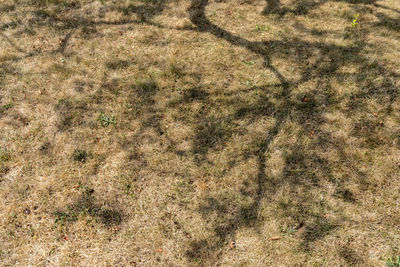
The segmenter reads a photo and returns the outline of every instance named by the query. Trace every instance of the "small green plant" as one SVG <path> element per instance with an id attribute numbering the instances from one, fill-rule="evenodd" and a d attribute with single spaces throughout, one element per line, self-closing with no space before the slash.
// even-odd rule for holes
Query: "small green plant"
<path id="1" fill-rule="evenodd" d="M 248 79 L 248 81 L 247 79 L 245 83 L 246 87 L 250 88 L 254 88 L 255 86 L 255 85 L 252 80 Z"/>
<path id="2" fill-rule="evenodd" d="M 386 262 L 387 267 L 400 267 L 400 256 L 397 256 L 397 258 L 393 259 L 391 256 Z"/>
<path id="3" fill-rule="evenodd" d="M 242 61 L 244 64 L 249 65 L 253 65 L 256 63 L 253 61 Z"/>
<path id="4" fill-rule="evenodd" d="M 354 15 L 354 18 L 352 22 L 352 27 L 356 27 L 358 25 L 358 21 L 359 15 L 358 13 Z"/>
<path id="5" fill-rule="evenodd" d="M 10 104 L 3 105 L 3 109 L 6 110 L 11 109 L 13 106 L 13 104 L 9 103 Z"/>
<path id="6" fill-rule="evenodd" d="M 106 127 L 110 125 L 110 124 L 114 124 L 114 125 L 116 124 L 115 117 L 116 116 L 101 113 L 98 117 L 98 119 L 97 119 L 103 127 Z"/>
<path id="7" fill-rule="evenodd" d="M 270 29 L 271 28 L 265 25 L 263 25 L 257 24 L 256 27 L 255 31 L 258 32 L 268 32 Z"/>
<path id="8" fill-rule="evenodd" d="M 74 154 L 73 152 L 73 157 L 74 161 L 82 162 L 86 162 L 87 157 L 88 155 L 86 151 L 84 150 L 79 149 L 75 149 Z"/>
<path id="9" fill-rule="evenodd" d="M 7 105 L 0 106 L 0 115 L 3 115 L 1 114 L 7 110 L 11 109 L 13 106 L 13 104 L 5 104 Z"/>

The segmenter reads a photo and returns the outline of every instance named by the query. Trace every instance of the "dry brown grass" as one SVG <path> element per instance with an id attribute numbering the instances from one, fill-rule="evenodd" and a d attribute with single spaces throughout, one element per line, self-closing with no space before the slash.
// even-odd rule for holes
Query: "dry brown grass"
<path id="1" fill-rule="evenodd" d="M 400 255 L 400 208 L 399 204 L 400 151 L 400 6 L 397 0 L 376 1 L 370 0 L 335 1 L 187 0 L 98 1 L 88 0 L 3 0 L 0 4 L 0 266 L 383 266 L 387 258 Z M 356 28 L 351 25 L 356 13 L 360 15 Z"/>

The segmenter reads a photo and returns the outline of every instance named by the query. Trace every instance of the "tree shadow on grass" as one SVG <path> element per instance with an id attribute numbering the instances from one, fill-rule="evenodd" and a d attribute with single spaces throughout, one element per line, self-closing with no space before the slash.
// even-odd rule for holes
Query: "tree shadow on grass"
<path id="1" fill-rule="evenodd" d="M 79 9 L 80 5 L 66 5 L 62 3 L 31 5 L 36 8 L 33 12 L 34 18 L 30 20 L 30 24 L 29 28 L 24 27 L 26 31 L 35 34 L 34 28 L 49 27 L 63 35 L 60 42 L 59 46 L 49 53 L 59 53 L 64 54 L 73 35 L 79 32 L 83 33 L 83 36 L 89 36 L 97 32 L 96 28 L 102 26 L 125 25 L 145 24 L 155 26 L 161 28 L 170 28 L 153 22 L 152 19 L 163 12 L 171 1 L 167 0 L 161 1 L 146 1 L 138 5 L 131 4 L 127 6 L 119 4 L 106 5 L 106 12 L 117 11 L 126 17 L 115 20 L 104 20 L 96 18 L 87 18 L 80 16 L 64 16 L 61 14 L 67 14 L 69 10 Z M 267 56 L 265 48 L 269 43 L 263 43 L 249 42 L 224 30 L 217 26 L 210 23 L 205 17 L 204 12 L 198 16 L 195 12 L 201 12 L 208 3 L 208 1 L 198 0 L 194 0 L 188 10 L 192 21 L 195 25 L 197 29 L 185 29 L 212 33 L 219 38 L 226 38 L 226 40 L 248 48 L 249 50 L 264 56 Z M 288 12 L 298 15 L 304 15 L 327 1 L 300 1 L 294 10 L 282 8 L 279 0 L 267 0 L 267 5 L 264 11 L 265 14 L 276 13 L 283 15 Z M 393 19 L 382 13 L 377 13 L 376 16 L 380 21 L 374 23 L 371 27 L 378 27 L 382 26 L 391 29 L 398 30 L 398 23 Z M 41 51 L 26 51 L 15 45 L 13 40 L 8 36 L 1 36 L 20 52 L 26 54 L 9 60 L 13 62 L 43 54 Z M 361 3 L 355 2 L 354 8 L 357 4 L 361 4 L 389 9 L 385 7 L 377 4 L 372 0 L 361 1 Z M 19 25 L 16 21 L 0 26 L 0 32 Z M 10 8 L 5 7 L 5 12 L 15 12 L 12 4 Z M 130 19 L 131 14 L 136 14 L 139 19 Z M 56 6 L 56 10 L 48 10 L 47 6 Z M 264 59 L 268 68 L 268 57 Z M 274 74 L 279 76 L 279 72 Z M 275 71 L 270 67 L 271 71 Z"/>
<path id="2" fill-rule="evenodd" d="M 136 14 L 138 17 L 140 22 L 145 22 L 149 21 L 156 15 L 160 13 L 165 9 L 167 4 L 168 4 L 169 0 L 161 0 L 163 1 L 156 0 L 152 0 L 150 1 L 146 1 L 140 5 L 130 4 L 124 7 L 120 7 L 117 9 L 125 15 Z"/>
<path id="3" fill-rule="evenodd" d="M 248 119 L 248 125 L 264 118 L 270 118 L 274 123 L 265 134 L 257 134 L 254 143 L 239 151 L 231 163 L 230 169 L 253 157 L 257 163 L 256 175 L 244 181 L 240 190 L 234 191 L 231 195 L 219 192 L 205 197 L 197 210 L 205 221 L 216 218 L 210 222 L 212 237 L 205 239 L 191 239 L 186 254 L 190 261 L 200 259 L 205 263 L 216 263 L 226 242 L 234 240 L 238 229 L 250 227 L 260 234 L 260 228 L 268 219 L 260 216 L 263 202 L 277 203 L 276 213 L 281 215 L 281 222 L 305 228 L 300 237 L 300 246 L 304 251 L 312 250 L 313 243 L 324 238 L 340 228 L 339 224 L 324 217 L 324 212 L 331 212 L 333 207 L 323 202 L 323 208 L 318 209 L 322 202 L 314 195 L 326 184 L 333 185 L 336 197 L 341 201 L 351 204 L 357 202 L 357 197 L 347 187 L 346 177 L 335 177 L 335 169 L 340 168 L 353 175 L 352 180 L 362 190 L 369 190 L 373 185 L 352 155 L 348 152 L 346 140 L 336 137 L 334 132 L 325 129 L 324 125 L 332 123 L 325 115 L 330 112 L 338 112 L 351 123 L 349 135 L 368 148 L 379 149 L 398 139 L 395 134 L 385 136 L 385 119 L 394 116 L 392 105 L 399 99 L 395 81 L 400 76 L 388 70 L 381 64 L 370 60 L 361 54 L 368 45 L 364 38 L 370 30 L 383 26 L 393 30 L 399 29 L 394 20 L 378 13 L 379 22 L 373 23 L 363 31 L 348 34 L 353 45 L 343 46 L 321 42 L 314 42 L 291 38 L 258 42 L 250 41 L 227 31 L 212 23 L 205 15 L 208 0 L 193 0 L 188 10 L 191 21 L 195 26 L 191 30 L 212 35 L 255 54 L 264 60 L 264 67 L 276 77 L 278 84 L 256 86 L 241 95 L 226 94 L 227 101 L 217 103 L 207 91 L 200 87 L 194 87 L 184 92 L 179 99 L 170 103 L 171 107 L 181 107 L 196 102 L 202 103 L 204 108 L 192 118 L 190 123 L 193 127 L 192 151 L 197 165 L 213 163 L 206 157 L 212 152 L 224 150 L 225 143 L 230 141 L 235 134 L 249 134 L 238 122 L 243 119 Z M 158 137 L 165 136 L 162 124 L 162 110 L 155 107 L 158 85 L 150 79 L 131 84 L 129 97 L 130 118 L 140 120 L 141 129 L 125 146 L 131 149 L 130 159 L 135 171 L 147 166 L 144 156 L 137 152 L 134 145 L 146 130 L 153 129 L 158 133 Z M 47 21 L 58 23 L 57 29 L 68 31 L 55 53 L 64 53 L 72 34 L 81 27 L 90 27 L 144 23 L 152 25 L 151 18 L 166 6 L 150 1 L 148 6 L 132 5 L 125 9 L 117 8 L 127 15 L 135 13 L 139 15 L 139 20 L 124 19 L 113 21 L 106 21 L 81 18 L 74 19 L 43 13 L 38 15 L 38 25 Z M 101 219 L 105 225 L 118 224 L 123 220 L 114 210 L 103 210 L 95 204 L 90 192 L 84 194 L 71 209 L 75 213 L 87 210 L 90 215 Z M 270 158 L 273 145 L 287 129 L 290 123 L 297 125 L 298 129 L 287 135 L 293 138 L 293 142 L 282 146 L 282 173 L 278 178 L 270 174 Z M 291 12 L 296 15 L 304 14 L 325 1 L 300 3 L 304 7 L 287 10 L 279 6 L 279 1 L 267 1 L 266 13 Z M 300 67 L 300 78 L 287 78 L 272 61 L 277 58 L 290 60 Z M 360 87 L 347 95 L 336 92 L 330 83 L 331 79 L 343 85 L 347 79 L 353 79 Z M 358 114 L 368 114 L 370 101 L 376 102 L 382 108 L 378 116 L 359 118 Z M 119 70 L 128 67 L 130 63 L 119 60 L 106 62 L 108 69 Z M 301 94 L 297 92 L 298 88 L 310 81 L 315 81 L 313 88 Z M 286 199 L 276 200 L 276 192 L 283 189 L 287 190 Z M 341 67 L 359 66 L 356 73 L 342 72 Z M 235 110 L 231 115 L 216 112 L 220 107 Z M 328 150 L 333 151 L 337 158 L 333 160 L 322 155 Z M 318 55 L 314 63 L 306 63 L 316 51 Z M 358 257 L 342 254 L 349 261 L 356 261 Z M 252 97 L 256 102 L 249 104 L 245 97 Z M 246 203 L 237 203 L 236 199 L 247 199 Z M 363 1 L 363 4 L 374 5 L 374 1 Z M 249 93 L 256 91 L 260 95 L 256 98 Z M 304 27 L 300 31 L 315 31 Z M 369 78 L 364 73 L 373 74 Z M 329 31 L 318 33 L 324 35 Z"/>
<path id="4" fill-rule="evenodd" d="M 127 6 L 120 4 L 109 4 L 105 5 L 106 12 L 117 12 L 121 13 L 121 17 L 126 17 L 115 20 L 104 20 L 91 16 L 91 18 L 69 14 L 75 10 L 79 10 L 80 6 L 79 2 L 73 2 L 69 3 L 65 2 L 41 2 L 29 4 L 34 9 L 30 12 L 33 16 L 29 21 L 29 27 L 25 26 L 25 32 L 35 34 L 35 28 L 47 27 L 57 32 L 62 35 L 58 47 L 47 53 L 54 54 L 65 54 L 71 39 L 76 33 L 80 32 L 82 37 L 86 38 L 98 33 L 96 28 L 102 26 L 144 24 L 153 25 L 151 21 L 153 17 L 163 12 L 170 0 L 162 0 L 160 1 L 145 1 L 138 5 L 131 4 Z M 45 53 L 34 49 L 34 51 L 26 51 L 18 47 L 10 37 L 2 34 L 3 31 L 20 26 L 20 22 L 16 21 L 11 21 L 0 25 L 0 31 L 1 37 L 11 44 L 19 52 L 24 54 L 9 60 L 9 61 L 14 62 L 27 58 L 34 57 Z M 3 7 L 3 12 L 14 12 L 16 18 L 22 16 L 16 10 L 14 5 Z M 131 15 L 136 15 L 138 19 L 131 19 Z M 97 16 L 102 17 L 104 16 L 100 12 Z M 14 34 L 17 35 L 21 34 L 21 31 Z"/>
<path id="5" fill-rule="evenodd" d="M 264 58 L 264 67 L 270 70 L 280 82 L 281 89 L 278 94 L 261 98 L 259 102 L 249 107 L 239 106 L 236 102 L 237 118 L 248 116 L 254 118 L 266 116 L 273 117 L 275 122 L 264 139 L 250 153 L 258 161 L 258 173 L 253 182 L 257 189 L 238 191 L 236 195 L 251 196 L 251 204 L 239 205 L 224 194 L 204 199 L 204 205 L 199 205 L 199 211 L 207 221 L 214 214 L 217 219 L 213 223 L 213 238 L 191 241 L 187 255 L 193 262 L 200 259 L 210 265 L 218 259 L 216 252 L 230 240 L 234 240 L 236 231 L 244 227 L 258 228 L 265 220 L 256 216 L 260 211 L 262 200 L 274 201 L 273 197 L 280 188 L 289 188 L 288 197 L 291 202 L 290 206 L 282 206 L 283 217 L 289 220 L 295 225 L 305 225 L 301 240 L 300 247 L 308 252 L 312 243 L 328 235 L 339 227 L 335 222 L 328 221 L 321 212 L 329 211 L 332 207 L 326 204 L 323 211 L 312 213 L 313 208 L 319 205 L 318 201 L 313 199 L 313 195 L 305 192 L 316 192 L 324 184 L 329 183 L 334 186 L 340 199 L 349 202 L 355 202 L 353 194 L 346 188 L 346 182 L 335 177 L 333 170 L 338 164 L 320 156 L 321 152 L 331 150 L 338 154 L 343 168 L 353 172 L 356 177 L 354 182 L 360 186 L 361 190 L 368 190 L 370 183 L 362 170 L 360 170 L 348 154 L 345 143 L 338 142 L 332 134 L 320 126 L 328 123 L 324 113 L 329 110 L 338 110 L 354 124 L 355 132 L 350 134 L 360 139 L 372 137 L 373 141 L 366 141 L 367 147 L 382 147 L 393 139 L 382 139 L 383 124 L 370 127 L 366 127 L 372 123 L 362 120 L 364 126 L 357 126 L 357 114 L 367 112 L 368 100 L 374 99 L 386 107 L 380 116 L 387 118 L 392 117 L 391 106 L 398 98 L 398 94 L 393 90 L 398 74 L 388 71 L 384 66 L 371 62 L 360 54 L 366 46 L 364 39 L 366 32 L 354 36 L 354 45 L 345 47 L 319 42 L 312 43 L 297 39 L 278 41 L 252 42 L 232 34 L 209 21 L 205 15 L 205 9 L 208 4 L 208 0 L 193 0 L 189 10 L 191 20 L 199 32 L 206 32 L 225 40 L 233 45 L 242 47 Z M 285 147 L 283 176 L 278 181 L 269 175 L 267 154 L 271 153 L 270 148 L 272 142 L 285 130 L 284 125 L 289 122 L 302 126 L 296 137 L 298 141 L 312 138 L 312 143 L 303 147 L 295 143 Z M 195 153 L 201 151 L 204 155 L 220 141 L 228 141 L 231 135 L 227 129 L 220 130 L 224 118 L 209 117 L 210 121 L 201 120 L 193 145 Z M 320 56 L 315 63 L 306 65 L 296 62 L 301 66 L 301 77 L 296 80 L 286 79 L 273 64 L 271 58 L 298 58 L 303 60 L 309 58 L 315 51 L 319 51 Z M 350 98 L 360 101 L 356 110 L 351 102 L 344 110 L 338 105 L 348 100 L 346 96 L 337 95 L 329 85 L 329 80 L 342 80 L 347 78 L 357 80 L 360 86 L 359 91 L 351 94 Z M 379 77 L 384 77 L 385 83 L 384 89 L 373 86 L 364 80 L 364 71 L 379 73 Z M 295 89 L 311 80 L 317 80 L 316 89 L 307 92 L 306 96 L 294 96 Z M 339 72 L 340 68 L 352 64 L 362 66 L 360 72 L 345 74 Z M 259 90 L 266 95 L 270 87 L 262 86 L 253 90 Z M 269 1 L 267 8 L 278 7 L 278 1 Z M 236 121 L 225 118 L 231 127 Z M 267 101 L 270 96 L 280 101 Z M 297 48 L 296 55 L 291 52 L 293 48 Z M 364 132 L 356 130 L 363 127 Z M 373 4 L 372 0 L 364 4 Z M 381 25 L 377 23 L 370 28 Z M 205 139 L 208 142 L 198 142 Z"/>
<path id="6" fill-rule="evenodd" d="M 83 191 L 78 199 L 76 199 L 74 203 L 66 207 L 65 209 L 56 211 L 54 214 L 55 218 L 55 223 L 63 223 L 74 222 L 78 220 L 78 215 L 88 215 L 94 218 L 107 227 L 117 226 L 121 224 L 123 220 L 123 215 L 118 209 L 114 208 L 105 207 L 103 204 L 99 204 L 99 202 L 94 196 L 94 189 L 84 188 Z"/>
<path id="7" fill-rule="evenodd" d="M 280 0 L 266 0 L 267 5 L 265 7 L 262 13 L 264 15 L 272 14 L 283 15 L 287 13 L 291 13 L 295 15 L 306 15 L 311 11 L 328 2 L 327 0 L 313 1 L 315 0 L 301 1 L 297 1 L 295 8 L 291 8 L 283 7 Z M 335 2 L 342 2 L 349 3 L 355 5 L 366 5 L 389 10 L 396 12 L 400 12 L 400 11 L 395 9 L 384 6 L 377 3 L 377 0 L 352 0 L 348 1 L 344 0 L 335 0 Z"/>

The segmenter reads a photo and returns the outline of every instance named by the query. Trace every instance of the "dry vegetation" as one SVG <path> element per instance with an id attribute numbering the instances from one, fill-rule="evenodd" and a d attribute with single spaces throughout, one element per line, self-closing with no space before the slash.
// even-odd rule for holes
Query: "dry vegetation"
<path id="1" fill-rule="evenodd" d="M 0 266 L 384 266 L 388 258 L 400 255 L 400 66 L 400 4 L 398 0 L 300 0 L 140 0 L 0 0 Z"/>

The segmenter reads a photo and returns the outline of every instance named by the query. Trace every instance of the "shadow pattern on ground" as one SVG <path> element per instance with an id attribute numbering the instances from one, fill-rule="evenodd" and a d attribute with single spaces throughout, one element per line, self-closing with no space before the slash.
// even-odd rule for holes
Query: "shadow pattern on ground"
<path id="1" fill-rule="evenodd" d="M 342 114 L 354 124 L 350 135 L 360 140 L 361 145 L 376 148 L 386 146 L 391 140 L 400 140 L 393 134 L 388 136 L 383 121 L 394 114 L 392 104 L 399 100 L 396 81 L 399 75 L 388 70 L 381 64 L 373 62 L 360 54 L 368 44 L 364 39 L 370 29 L 382 26 L 399 31 L 398 22 L 381 14 L 377 14 L 378 22 L 365 29 L 347 37 L 354 40 L 353 45 L 344 47 L 320 42 L 309 42 L 293 38 L 282 41 L 273 40 L 261 42 L 253 42 L 235 35 L 212 23 L 206 16 L 205 10 L 209 0 L 192 0 L 188 12 L 194 27 L 188 30 L 209 34 L 250 51 L 263 59 L 265 68 L 277 78 L 278 84 L 245 88 L 245 92 L 258 92 L 257 102 L 250 106 L 243 97 L 229 96 L 230 100 L 218 105 L 230 106 L 236 112 L 229 117 L 210 115 L 214 107 L 209 93 L 203 88 L 193 88 L 187 91 L 176 101 L 170 103 L 171 107 L 182 107 L 194 101 L 202 103 L 204 107 L 192 121 L 198 121 L 193 126 L 194 136 L 190 153 L 198 165 L 213 164 L 206 157 L 212 151 L 221 150 L 234 134 L 248 134 L 236 121 L 247 117 L 251 123 L 265 117 L 271 118 L 275 123 L 264 136 L 257 136 L 253 145 L 241 151 L 231 163 L 232 167 L 250 158 L 255 158 L 257 162 L 257 176 L 245 183 L 237 194 L 250 200 L 247 205 L 237 205 L 224 195 L 207 196 L 197 210 L 205 220 L 213 214 L 218 218 L 212 223 L 213 238 L 198 240 L 190 240 L 186 255 L 193 262 L 201 259 L 205 265 L 217 262 L 223 246 L 229 241 L 235 240 L 236 231 L 241 228 L 250 227 L 261 233 L 260 226 L 269 218 L 260 218 L 259 214 L 265 201 L 272 202 L 279 188 L 287 188 L 291 201 L 278 203 L 277 211 L 295 227 L 302 229 L 300 250 L 312 250 L 312 243 L 332 233 L 341 224 L 328 220 L 324 215 L 326 209 L 316 213 L 308 206 L 319 206 L 318 200 L 313 199 L 312 190 L 328 183 L 334 186 L 337 198 L 349 203 L 356 203 L 356 197 L 346 187 L 346 180 L 334 176 L 334 168 L 348 169 L 356 173 L 355 179 L 361 190 L 373 190 L 375 185 L 366 178 L 356 159 L 346 152 L 346 142 L 335 137 L 321 126 L 328 122 L 324 114 L 328 110 L 339 109 Z M 66 33 L 59 46 L 53 53 L 64 53 L 71 37 L 79 28 L 93 29 L 102 25 L 148 24 L 156 25 L 150 20 L 166 8 L 167 1 L 146 1 L 142 6 L 114 7 L 125 16 L 137 14 L 138 20 L 123 19 L 113 22 L 98 20 L 64 18 L 41 11 L 37 12 L 36 25 L 52 23 Z M 132 116 L 141 120 L 142 128 L 132 142 L 123 145 L 131 148 L 145 130 L 151 128 L 169 141 L 172 148 L 176 146 L 164 133 L 161 111 L 154 107 L 155 97 L 159 89 L 152 80 L 135 82 L 131 89 L 131 106 L 135 111 Z M 271 145 L 286 128 L 288 121 L 302 126 L 295 135 L 298 142 L 285 149 L 282 179 L 274 179 L 268 172 L 268 155 L 272 154 Z M 107 226 L 121 224 L 123 216 L 116 209 L 104 209 L 94 203 L 92 191 L 85 191 L 77 202 L 67 209 L 74 214 L 84 211 L 101 220 Z M 301 1 L 295 9 L 286 9 L 276 0 L 268 0 L 264 15 L 292 13 L 296 15 L 303 15 L 327 1 Z M 297 58 L 296 63 L 301 67 L 301 78 L 294 80 L 287 79 L 273 62 L 273 58 Z M 338 96 L 329 83 L 330 78 L 339 81 L 353 78 L 361 87 L 347 98 Z M 367 101 L 373 99 L 383 108 L 378 117 L 358 119 L 357 114 L 368 112 Z M 75 125 L 62 110 L 68 110 L 71 104 L 63 101 L 60 105 L 61 120 L 60 130 Z M 304 95 L 294 95 L 295 89 L 311 80 L 316 81 L 315 88 Z M 146 167 L 146 161 L 132 149 L 130 160 L 136 169 Z M 360 257 L 353 252 L 339 252 L 348 263 L 355 264 L 362 262 Z M 336 152 L 339 160 L 332 162 L 315 152 L 329 149 Z M 130 62 L 106 62 L 107 68 L 114 70 L 126 68 Z M 339 69 L 347 65 L 361 66 L 357 73 L 342 74 Z M 35 56 L 38 52 L 28 52 L 15 46 L 24 56 L 7 60 L 12 62 Z M 62 220 L 74 220 L 75 216 L 65 211 L 60 211 L 55 215 Z M 13 73 L 12 65 L 0 62 L 0 73 Z M 315 63 L 303 64 L 317 50 L 320 56 Z M 354 1 L 354 4 L 378 6 L 375 1 Z M 312 134 L 313 140 L 306 148 L 299 145 Z M 13 12 L 13 7 L 3 7 L 2 12 Z M 12 40 L 0 32 L 1 37 L 12 44 Z M 383 81 L 378 85 L 373 83 L 378 76 Z M 0 25 L 1 30 L 13 25 Z M 364 73 L 374 73 L 373 77 L 367 77 Z M 99 104 L 103 101 L 99 93 Z"/>

